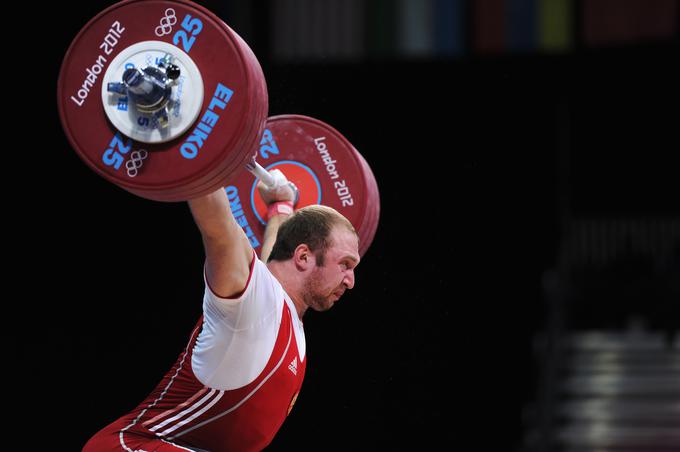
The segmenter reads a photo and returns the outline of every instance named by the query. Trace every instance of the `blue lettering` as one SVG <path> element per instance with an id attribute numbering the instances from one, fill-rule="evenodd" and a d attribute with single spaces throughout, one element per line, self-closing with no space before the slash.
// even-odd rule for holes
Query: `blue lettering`
<path id="1" fill-rule="evenodd" d="M 242 227 L 244 227 L 248 225 L 247 219 L 244 214 L 236 219 L 238 224 Z"/>
<path id="2" fill-rule="evenodd" d="M 265 129 L 263 133 L 263 137 L 260 143 L 260 154 L 263 159 L 267 159 L 270 153 L 273 154 L 279 154 L 279 150 L 277 145 L 274 139 L 272 134 L 269 129 Z"/>
<path id="3" fill-rule="evenodd" d="M 215 97 L 214 96 L 210 103 L 209 108 L 210 110 L 214 110 L 214 107 L 217 106 L 221 109 L 223 110 L 226 106 L 226 103 L 222 102 L 222 101 Z"/>
<path id="4" fill-rule="evenodd" d="M 225 188 L 228 198 L 230 201 L 235 198 L 238 197 L 238 189 L 234 186 L 229 186 Z"/>
<path id="5" fill-rule="evenodd" d="M 123 141 L 124 139 L 120 132 L 117 132 L 109 144 L 108 148 L 102 155 L 102 160 L 106 166 L 112 166 L 117 170 L 119 169 L 124 160 L 123 155 L 127 154 L 132 149 L 132 140 Z"/>
<path id="6" fill-rule="evenodd" d="M 181 155 L 187 159 L 191 159 L 195 158 L 198 154 L 198 148 L 194 145 L 190 143 L 186 142 L 180 148 Z"/>
<path id="7" fill-rule="evenodd" d="M 215 93 L 215 97 L 222 99 L 226 102 L 229 102 L 233 94 L 233 90 L 232 90 L 220 83 L 219 83 Z"/>
<path id="8" fill-rule="evenodd" d="M 239 217 L 244 215 L 244 212 L 240 204 L 240 199 L 234 202 L 234 203 L 230 205 L 234 207 L 231 208 L 234 217 Z"/>
<path id="9" fill-rule="evenodd" d="M 260 242 L 257 239 L 255 235 L 250 235 L 252 236 L 248 236 L 248 238 L 250 242 L 252 247 L 255 249 L 260 246 Z"/>
<path id="10" fill-rule="evenodd" d="M 213 112 L 209 110 L 206 110 L 206 111 L 202 118 L 202 122 L 211 127 L 214 127 L 216 123 L 219 118 L 220 117 Z"/>
<path id="11" fill-rule="evenodd" d="M 180 152 L 183 157 L 188 159 L 192 159 L 198 156 L 199 150 L 212 132 L 220 117 L 221 116 L 213 111 L 215 106 L 223 110 L 226 106 L 233 93 L 233 91 L 219 83 L 207 109 L 202 116 L 200 121 L 187 139 L 180 148 Z M 223 98 L 226 102 L 219 100 Z"/>
<path id="12" fill-rule="evenodd" d="M 117 109 L 123 111 L 127 111 L 128 109 L 128 98 L 126 97 L 121 97 L 118 99 L 117 108 Z"/>
<path id="13" fill-rule="evenodd" d="M 192 133 L 192 134 L 188 139 L 187 141 L 189 141 L 197 143 L 199 149 L 203 146 L 204 141 L 208 138 L 208 134 L 207 134 L 200 130 L 198 130 L 198 126 Z"/>
<path id="14" fill-rule="evenodd" d="M 210 134 L 212 130 L 212 128 L 207 125 L 203 122 L 200 122 L 197 127 L 207 134 Z"/>
<path id="15" fill-rule="evenodd" d="M 192 16 L 187 14 L 182 23 L 183 30 L 178 31 L 173 37 L 173 44 L 179 47 L 180 41 L 185 52 L 189 53 L 196 39 L 196 36 L 202 31 L 203 25 L 199 18 L 192 18 Z"/>

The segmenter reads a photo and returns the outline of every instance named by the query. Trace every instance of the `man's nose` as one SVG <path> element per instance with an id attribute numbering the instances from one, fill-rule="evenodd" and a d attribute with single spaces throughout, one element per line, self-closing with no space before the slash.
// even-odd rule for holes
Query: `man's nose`
<path id="1" fill-rule="evenodd" d="M 349 269 L 346 273 L 343 282 L 346 286 L 348 289 L 352 289 L 354 287 L 355 279 L 353 270 Z"/>

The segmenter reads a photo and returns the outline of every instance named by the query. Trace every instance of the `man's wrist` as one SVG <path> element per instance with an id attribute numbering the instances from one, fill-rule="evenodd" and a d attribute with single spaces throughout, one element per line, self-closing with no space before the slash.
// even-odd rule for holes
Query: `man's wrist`
<path id="1" fill-rule="evenodd" d="M 285 216 L 291 215 L 294 211 L 293 202 L 289 201 L 278 201 L 272 203 L 268 205 L 267 216 L 268 220 L 277 215 L 287 215 Z"/>

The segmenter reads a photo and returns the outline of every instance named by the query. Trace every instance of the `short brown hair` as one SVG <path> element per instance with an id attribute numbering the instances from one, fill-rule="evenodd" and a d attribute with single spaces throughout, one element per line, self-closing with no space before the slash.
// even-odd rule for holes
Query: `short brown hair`
<path id="1" fill-rule="evenodd" d="M 326 250 L 331 244 L 329 238 L 332 228 L 337 225 L 343 226 L 358 236 L 352 224 L 341 214 L 336 210 L 330 207 L 321 205 L 309 205 L 298 210 L 282 223 L 278 231 L 275 243 L 267 261 L 284 261 L 292 258 L 295 250 L 300 244 L 306 244 L 315 255 L 318 267 L 323 265 Z"/>

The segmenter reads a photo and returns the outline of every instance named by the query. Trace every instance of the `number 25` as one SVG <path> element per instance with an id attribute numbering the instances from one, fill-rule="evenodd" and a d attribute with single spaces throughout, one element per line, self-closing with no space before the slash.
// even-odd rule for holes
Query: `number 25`
<path id="1" fill-rule="evenodd" d="M 177 47 L 182 41 L 182 47 L 188 54 L 196 39 L 196 36 L 202 31 L 203 25 L 199 18 L 191 18 L 193 17 L 187 13 L 182 23 L 183 30 L 178 31 L 173 38 L 173 42 Z M 187 33 L 191 33 L 190 37 Z"/>

